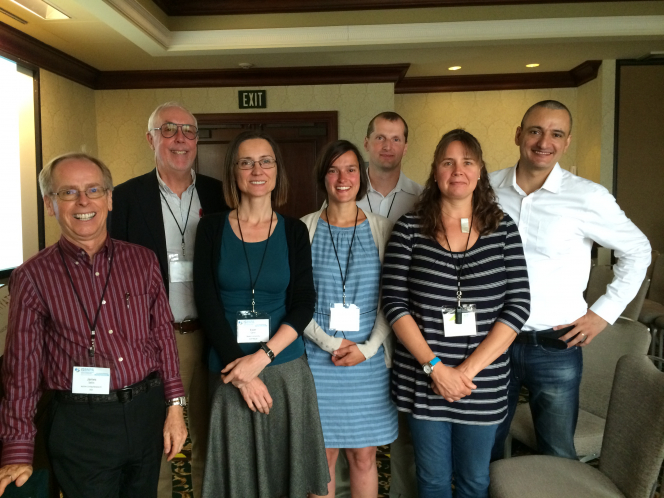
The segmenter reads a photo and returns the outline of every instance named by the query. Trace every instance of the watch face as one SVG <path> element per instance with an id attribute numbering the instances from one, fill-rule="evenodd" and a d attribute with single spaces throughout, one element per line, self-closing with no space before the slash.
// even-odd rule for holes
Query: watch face
<path id="1" fill-rule="evenodd" d="M 424 371 L 427 375 L 430 375 L 432 371 L 432 367 L 429 363 L 425 363 L 427 364 L 422 365 L 422 367 Z"/>

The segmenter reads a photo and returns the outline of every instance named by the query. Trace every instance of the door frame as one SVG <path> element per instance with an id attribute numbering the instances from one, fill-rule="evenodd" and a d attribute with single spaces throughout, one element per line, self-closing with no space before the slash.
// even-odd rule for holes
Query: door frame
<path id="1" fill-rule="evenodd" d="M 311 121 L 326 123 L 329 140 L 334 141 L 338 139 L 338 111 L 309 111 L 305 112 L 270 112 L 232 113 L 194 114 L 199 126 L 212 125 L 223 123 L 226 124 L 247 124 L 251 125 L 281 123 L 293 123 Z"/>

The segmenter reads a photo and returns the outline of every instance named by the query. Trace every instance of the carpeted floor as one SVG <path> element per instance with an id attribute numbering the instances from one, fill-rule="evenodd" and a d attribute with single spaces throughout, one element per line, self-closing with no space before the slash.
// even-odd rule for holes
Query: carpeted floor
<path id="1" fill-rule="evenodd" d="M 191 452 L 191 443 L 188 438 L 180 458 L 174 459 L 173 464 L 174 475 L 173 498 L 194 498 L 191 489 L 190 468 L 189 459 Z M 386 498 L 389 496 L 390 480 L 390 447 L 389 445 L 379 447 L 377 453 L 377 463 L 379 479 L 379 491 L 378 498 Z M 517 441 L 513 441 L 512 450 L 513 456 L 519 456 L 533 454 L 532 450 Z M 658 488 L 653 498 L 658 498 L 662 497 L 662 484 L 664 471 L 664 467 L 658 481 Z M 599 460 L 588 463 L 596 468 L 599 464 Z M 524 403 L 527 399 L 525 392 L 520 401 Z"/>

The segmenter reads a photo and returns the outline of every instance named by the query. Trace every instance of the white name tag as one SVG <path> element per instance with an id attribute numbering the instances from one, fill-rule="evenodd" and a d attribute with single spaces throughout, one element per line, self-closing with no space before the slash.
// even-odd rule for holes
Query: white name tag
<path id="1" fill-rule="evenodd" d="M 178 260 L 176 261 L 169 261 L 169 277 L 171 283 L 188 282 L 193 282 L 193 261 Z"/>
<path id="2" fill-rule="evenodd" d="M 72 380 L 72 393 L 79 394 L 109 394 L 110 386 L 110 368 L 92 367 L 74 366 Z"/>
<path id="3" fill-rule="evenodd" d="M 236 313 L 237 343 L 250 343 L 267 342 L 270 338 L 270 316 L 266 313 L 258 311 L 239 311 Z"/>
<path id="4" fill-rule="evenodd" d="M 356 305 L 352 304 L 345 305 L 342 303 L 334 303 L 330 309 L 330 329 L 337 331 L 346 331 L 350 332 L 359 331 L 360 325 L 360 310 Z"/>
<path id="5" fill-rule="evenodd" d="M 462 324 L 456 324 L 456 313 L 455 309 L 442 308 L 444 336 L 447 337 L 472 336 L 477 335 L 475 305 L 469 305 L 472 306 L 472 310 L 467 309 L 462 314 Z M 469 306 L 463 307 L 468 308 Z"/>

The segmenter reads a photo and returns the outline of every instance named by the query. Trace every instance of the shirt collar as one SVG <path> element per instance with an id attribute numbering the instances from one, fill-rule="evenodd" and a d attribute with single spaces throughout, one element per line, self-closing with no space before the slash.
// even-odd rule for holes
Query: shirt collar
<path id="1" fill-rule="evenodd" d="M 62 235 L 61 236 L 58 243 L 64 254 L 65 254 L 74 259 L 89 261 L 89 257 L 83 248 L 75 244 Z M 110 253 L 111 239 L 108 233 L 105 242 L 101 249 L 95 255 L 103 253 Z"/>
<path id="2" fill-rule="evenodd" d="M 558 162 L 556 164 L 548 176 L 541 189 L 545 189 L 552 193 L 558 193 L 561 186 L 563 175 L 562 169 Z M 498 187 L 507 187 L 511 186 L 520 194 L 524 196 L 526 195 L 525 193 L 517 183 L 516 178 L 516 171 L 518 164 L 513 168 L 512 167 Z"/>
<path id="3" fill-rule="evenodd" d="M 388 196 L 394 192 L 404 191 L 405 192 L 412 195 L 418 195 L 414 182 L 407 177 L 401 170 L 399 179 L 395 187 L 388 195 Z M 372 187 L 370 179 L 368 177 L 368 190 L 374 192 L 379 192 Z"/>
<path id="4" fill-rule="evenodd" d="M 159 173 L 158 168 L 155 168 L 157 179 L 161 190 L 168 193 L 175 195 L 174 193 L 162 179 Z M 193 168 L 189 171 L 191 172 L 192 182 L 190 186 L 186 189 L 188 190 L 192 189 L 195 185 L 196 178 L 196 174 Z"/>

